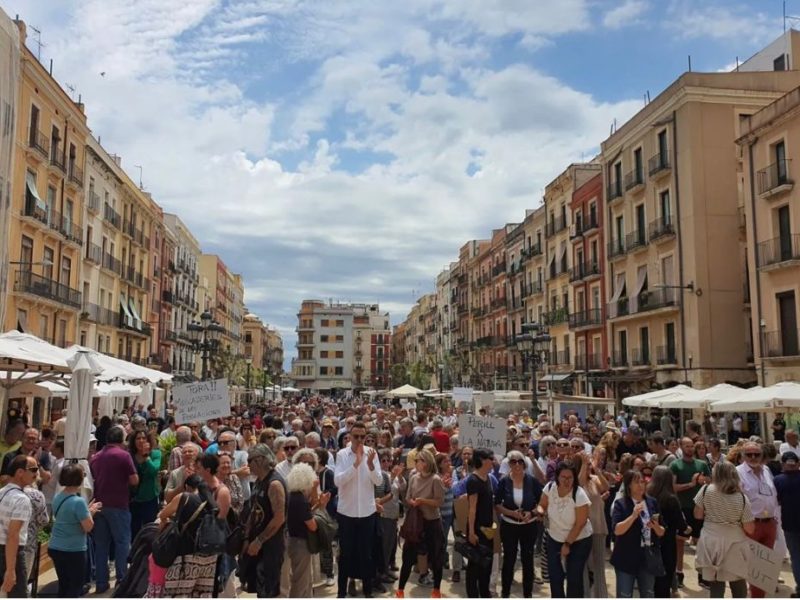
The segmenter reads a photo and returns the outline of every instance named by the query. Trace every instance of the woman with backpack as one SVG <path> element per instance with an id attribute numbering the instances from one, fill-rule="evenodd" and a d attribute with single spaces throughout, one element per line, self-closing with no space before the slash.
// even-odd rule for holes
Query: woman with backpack
<path id="1" fill-rule="evenodd" d="M 177 550 L 177 557 L 174 563 L 167 569 L 164 586 L 164 597 L 181 598 L 211 597 L 214 593 L 216 568 L 219 554 L 206 555 L 197 553 L 198 531 L 206 513 L 215 514 L 218 508 L 206 482 L 197 475 L 193 475 L 186 479 L 185 491 L 174 497 L 172 501 L 163 508 L 157 517 L 163 529 L 170 519 L 174 519 L 181 532 Z"/>

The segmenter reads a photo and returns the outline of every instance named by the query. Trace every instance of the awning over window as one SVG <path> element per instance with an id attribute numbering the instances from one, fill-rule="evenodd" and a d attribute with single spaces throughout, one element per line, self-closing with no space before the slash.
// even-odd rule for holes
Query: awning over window
<path id="1" fill-rule="evenodd" d="M 130 310 L 132 315 L 135 329 L 142 330 L 142 320 L 137 311 L 134 299 L 132 297 L 128 299 Z"/>
<path id="2" fill-rule="evenodd" d="M 18 330 L 22 333 L 31 333 L 28 331 L 27 316 L 27 312 L 23 310 L 18 310 L 17 316 L 18 320 Z"/>
<path id="3" fill-rule="evenodd" d="M 47 206 L 45 202 L 41 199 L 38 193 L 36 186 L 36 182 L 34 176 L 28 171 L 26 179 L 27 187 L 28 191 L 34 199 L 36 204 L 37 209 L 47 213 Z"/>
<path id="4" fill-rule="evenodd" d="M 609 303 L 608 310 L 608 318 L 615 318 L 618 313 L 618 302 L 625 289 L 625 273 L 617 273 L 615 278 L 614 293 Z"/>
<path id="5" fill-rule="evenodd" d="M 644 288 L 645 283 L 647 279 L 647 265 L 642 265 L 638 267 L 637 274 L 637 280 L 634 292 L 630 297 L 630 312 L 634 313 L 638 311 L 638 306 L 639 296 Z"/>
<path id="6" fill-rule="evenodd" d="M 539 381 L 546 382 L 560 382 L 572 377 L 573 373 L 560 373 L 556 374 L 548 374 L 540 378 Z"/>
<path id="7" fill-rule="evenodd" d="M 130 311 L 124 294 L 120 294 L 120 306 L 122 310 L 123 314 L 123 321 L 125 326 L 130 327 L 134 327 L 134 318 Z"/>

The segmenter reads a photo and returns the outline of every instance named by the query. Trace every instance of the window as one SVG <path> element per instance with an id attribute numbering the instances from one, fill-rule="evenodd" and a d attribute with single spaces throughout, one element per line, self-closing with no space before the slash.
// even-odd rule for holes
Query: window
<path id="1" fill-rule="evenodd" d="M 46 202 L 46 206 L 45 208 L 47 216 L 47 222 L 50 223 L 51 221 L 51 215 L 53 210 L 57 203 L 56 197 L 57 193 L 56 188 L 52 186 L 48 186 L 47 191 Z"/>
<path id="2" fill-rule="evenodd" d="M 325 350 L 321 350 L 323 351 L 320 351 L 320 358 L 325 358 L 326 360 L 329 356 L 329 351 Z"/>
<path id="3" fill-rule="evenodd" d="M 336 335 L 335 337 L 335 341 L 338 342 L 344 342 L 344 336 L 342 335 Z"/>
<path id="4" fill-rule="evenodd" d="M 337 367 L 335 367 L 335 369 L 334 374 L 339 376 L 343 375 L 343 367 L 339 366 Z"/>
<path id="5" fill-rule="evenodd" d="M 44 314 L 40 314 L 39 318 L 40 330 L 40 338 L 47 340 L 49 335 L 49 317 Z"/>
<path id="6" fill-rule="evenodd" d="M 773 60 L 773 71 L 782 71 L 786 70 L 786 54 L 782 54 Z"/>
<path id="7" fill-rule="evenodd" d="M 320 371 L 320 375 L 328 375 L 328 367 L 324 366 L 320 366 L 319 371 Z"/>
<path id="8" fill-rule="evenodd" d="M 39 123 L 39 110 L 37 106 L 31 104 L 30 122 L 30 126 L 29 139 L 32 145 L 37 142 L 37 138 Z"/>
<path id="9" fill-rule="evenodd" d="M 27 310 L 17 308 L 17 330 L 26 334 L 28 330 L 27 319 Z"/>
<path id="10" fill-rule="evenodd" d="M 328 327 L 329 325 L 329 320 L 327 319 L 322 319 L 321 322 L 321 326 L 324 327 Z"/>
<path id="11" fill-rule="evenodd" d="M 336 327 L 344 327 L 344 320 L 336 320 Z"/>
<path id="12" fill-rule="evenodd" d="M 342 351 L 336 351 L 335 354 L 335 358 L 339 359 L 344 358 L 344 352 Z"/>
<path id="13" fill-rule="evenodd" d="M 71 276 L 71 259 L 67 257 L 62 257 L 60 279 L 60 283 L 66 286 L 70 286 Z"/>
<path id="14" fill-rule="evenodd" d="M 663 222 L 662 224 L 666 226 L 671 224 L 671 218 L 670 197 L 669 190 L 665 190 L 659 193 L 659 208 L 661 217 Z"/>
<path id="15" fill-rule="evenodd" d="M 788 178 L 787 169 L 786 153 L 785 148 L 785 143 L 782 141 L 774 145 L 775 160 L 776 162 L 777 185 L 781 185 L 786 183 Z"/>
<path id="16" fill-rule="evenodd" d="M 327 335 L 321 335 L 320 337 L 320 341 L 324 343 L 327 343 L 329 340 L 329 336 Z"/>
<path id="17" fill-rule="evenodd" d="M 20 264 L 21 270 L 28 271 L 32 271 L 33 253 L 33 239 L 24 235 L 22 237 L 21 245 Z"/>
<path id="18" fill-rule="evenodd" d="M 58 335 L 57 344 L 62 347 L 66 346 L 67 337 L 66 339 L 67 322 L 64 318 L 59 320 Z"/>
<path id="19" fill-rule="evenodd" d="M 634 180 L 637 184 L 643 182 L 643 169 L 642 148 L 640 147 L 635 150 L 633 154 L 634 164 L 634 169 L 635 175 Z"/>
<path id="20" fill-rule="evenodd" d="M 657 144 L 658 142 L 658 153 L 661 165 L 666 165 L 667 161 L 668 154 L 667 137 L 667 130 L 665 129 L 658 133 Z"/>

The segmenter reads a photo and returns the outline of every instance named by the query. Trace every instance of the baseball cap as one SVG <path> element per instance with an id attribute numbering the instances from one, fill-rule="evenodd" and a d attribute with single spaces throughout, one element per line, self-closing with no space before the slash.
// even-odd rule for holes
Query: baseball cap
<path id="1" fill-rule="evenodd" d="M 792 462 L 796 463 L 800 461 L 797 454 L 793 451 L 787 451 L 782 454 L 781 459 L 782 463 Z"/>

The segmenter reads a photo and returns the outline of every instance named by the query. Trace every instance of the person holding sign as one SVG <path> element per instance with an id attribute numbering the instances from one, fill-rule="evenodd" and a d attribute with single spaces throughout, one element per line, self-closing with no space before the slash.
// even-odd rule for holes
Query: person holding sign
<path id="1" fill-rule="evenodd" d="M 695 519 L 705 521 L 696 550 L 696 565 L 702 578 L 709 582 L 711 598 L 724 598 L 726 581 L 730 584 L 732 597 L 747 597 L 747 586 L 743 575 L 747 573 L 748 539 L 754 532 L 755 528 L 750 501 L 741 490 L 739 475 L 735 466 L 729 462 L 715 464 L 711 484 L 703 486 L 694 499 L 695 504 L 694 515 Z"/>

